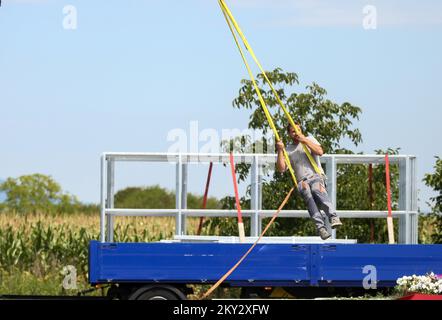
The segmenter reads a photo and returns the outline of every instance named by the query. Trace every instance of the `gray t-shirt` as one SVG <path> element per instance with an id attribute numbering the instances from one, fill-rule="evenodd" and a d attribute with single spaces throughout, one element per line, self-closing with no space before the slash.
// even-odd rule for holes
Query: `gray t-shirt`
<path id="1" fill-rule="evenodd" d="M 290 161 L 293 168 L 295 172 L 296 178 L 299 181 L 304 178 L 312 175 L 316 173 L 305 152 L 301 143 L 296 144 L 298 145 L 291 144 L 287 145 L 286 150 L 289 156 Z M 319 156 L 312 154 L 312 156 L 322 173 L 324 173 L 320 161 Z M 306 138 L 314 143 L 320 145 L 320 144 L 314 137 L 310 136 Z M 309 150 L 308 146 L 306 146 Z"/>

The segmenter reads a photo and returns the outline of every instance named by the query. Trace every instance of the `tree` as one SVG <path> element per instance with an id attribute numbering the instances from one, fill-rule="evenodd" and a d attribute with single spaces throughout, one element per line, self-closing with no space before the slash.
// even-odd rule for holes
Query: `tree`
<path id="1" fill-rule="evenodd" d="M 115 195 L 115 208 L 121 208 L 146 209 L 166 209 L 175 208 L 176 204 L 175 193 L 167 190 L 157 185 L 153 186 L 143 187 L 128 187 L 118 191 Z M 191 193 L 188 193 L 187 202 L 187 207 L 191 209 L 199 209 L 202 204 L 202 196 L 197 196 Z M 218 201 L 216 198 L 210 197 L 207 203 L 207 208 L 218 208 Z"/>
<path id="2" fill-rule="evenodd" d="M 6 198 L 3 208 L 21 214 L 34 213 L 53 213 L 65 210 L 72 210 L 74 206 L 79 204 L 78 200 L 73 196 L 62 192 L 60 185 L 49 176 L 41 174 L 34 174 L 30 175 L 24 175 L 17 178 L 9 178 L 0 185 L 0 191 L 6 192 Z"/>
<path id="3" fill-rule="evenodd" d="M 434 192 L 438 192 L 437 196 L 430 198 L 431 203 L 429 203 L 434 213 L 442 213 L 442 159 L 436 155 L 436 162 L 434 168 L 435 172 L 432 174 L 426 174 L 423 180 L 427 186 L 433 188 Z"/>
<path id="4" fill-rule="evenodd" d="M 442 159 L 436 155 L 436 162 L 434 168 L 434 173 L 425 175 L 423 180 L 427 186 L 433 188 L 434 191 L 438 193 L 435 197 L 430 198 L 430 203 L 428 203 L 432 209 L 432 214 L 429 218 L 434 221 L 433 226 L 433 232 L 431 237 L 434 243 L 442 243 Z"/>
<path id="5" fill-rule="evenodd" d="M 372 165 L 371 196 L 370 191 L 369 169 L 367 165 L 351 164 L 338 165 L 337 176 L 337 200 L 336 207 L 342 210 L 376 210 L 383 211 L 387 210 L 386 182 L 385 165 L 383 164 Z M 337 236 L 341 238 L 349 237 L 357 239 L 361 242 L 367 242 L 384 243 L 388 241 L 387 225 L 385 219 L 379 219 L 357 218 L 350 220 L 346 219 L 343 225 L 337 232 Z M 399 190 L 399 168 L 397 164 L 390 164 L 390 179 L 392 199 L 392 210 L 397 210 L 398 206 Z M 376 150 L 376 154 L 385 154 L 394 155 L 399 154 L 399 149 L 388 149 L 386 150 Z M 398 224 L 396 222 L 395 227 L 396 233 L 398 228 Z"/>
<path id="6" fill-rule="evenodd" d="M 360 131 L 352 126 L 352 120 L 358 120 L 362 110 L 358 107 L 347 102 L 339 104 L 326 99 L 327 92 L 316 83 L 306 86 L 307 92 L 303 93 L 289 92 L 285 87 L 299 84 L 297 73 L 285 73 L 279 68 L 266 74 L 274 85 L 279 96 L 296 122 L 302 125 L 303 131 L 315 136 L 321 142 L 325 152 L 332 153 L 341 148 L 341 141 L 346 137 L 357 146 L 362 140 Z M 238 97 L 234 99 L 233 104 L 235 108 L 252 110 L 248 127 L 252 129 L 258 129 L 267 134 L 270 128 L 260 104 L 251 80 L 241 80 L 242 86 L 239 91 Z M 276 127 L 285 141 L 289 140 L 285 129 L 288 122 L 271 90 L 264 86 L 263 74 L 257 74 L 257 82 L 265 101 L 270 111 L 274 110 L 273 115 Z"/>
<path id="7" fill-rule="evenodd" d="M 171 192 L 164 189 L 159 186 L 151 186 L 149 187 L 129 187 L 119 191 L 115 195 L 115 207 L 118 208 L 148 209 L 157 208 L 175 208 L 175 195 Z"/>
<path id="8" fill-rule="evenodd" d="M 299 84 L 297 73 L 284 72 L 278 68 L 266 74 L 276 89 L 278 94 L 297 124 L 300 124 L 305 134 L 313 135 L 320 141 L 325 153 L 354 153 L 342 147 L 342 142 L 345 138 L 355 146 L 362 142 L 361 132 L 353 126 L 353 121 L 358 120 L 362 111 L 359 107 L 347 102 L 339 104 L 327 99 L 327 91 L 314 82 L 306 87 L 306 92 L 300 93 L 294 92 L 293 87 Z M 385 166 L 375 166 L 374 175 L 375 192 L 378 196 L 374 204 L 369 203 L 367 194 L 368 190 L 368 167 L 363 165 L 343 165 L 338 168 L 338 208 L 368 210 L 373 209 L 386 210 L 385 191 Z M 238 96 L 233 101 L 233 107 L 251 111 L 248 127 L 252 129 L 262 130 L 263 134 L 270 132 L 270 128 L 255 91 L 251 80 L 242 80 Z M 263 209 L 276 209 L 280 204 L 293 184 L 290 175 L 270 171 L 271 178 L 263 181 Z M 263 74 L 257 74 L 258 85 L 269 109 L 273 116 L 275 124 L 283 142 L 287 143 L 289 139 L 286 128 L 288 122 L 272 92 L 265 83 Z M 315 227 L 309 219 L 278 218 L 270 229 L 267 235 L 298 235 L 315 234 Z M 266 140 L 252 141 L 252 137 L 243 135 L 222 143 L 226 151 L 234 150 L 240 152 L 274 152 L 274 146 Z M 347 229 L 343 228 L 339 235 L 354 237 L 363 242 L 370 242 L 370 236 L 368 219 L 357 219 L 347 225 Z M 235 233 L 236 228 L 233 222 L 224 218 L 216 218 L 207 223 L 213 232 L 219 227 L 224 231 Z M 284 209 L 305 209 L 305 203 L 295 191 Z M 236 164 L 238 181 L 246 181 L 249 175 L 250 165 L 242 164 Z M 392 187 L 393 199 L 397 199 L 397 180 L 398 169 L 392 165 Z M 233 208 L 234 201 L 232 197 L 227 197 L 221 200 L 224 208 Z M 242 206 L 249 207 L 250 189 L 241 200 Z M 379 232 L 378 240 L 383 242 L 386 238 L 386 233 Z M 386 221 L 377 221 L 376 229 L 381 227 Z M 249 221 L 245 220 L 246 230 L 249 226 Z M 398 150 L 389 149 L 390 155 Z"/>

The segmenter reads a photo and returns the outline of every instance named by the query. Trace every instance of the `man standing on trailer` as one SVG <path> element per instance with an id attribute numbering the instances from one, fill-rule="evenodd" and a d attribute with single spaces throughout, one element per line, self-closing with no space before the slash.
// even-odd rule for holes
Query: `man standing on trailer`
<path id="1" fill-rule="evenodd" d="M 325 222 L 320 210 L 324 210 L 328 218 L 333 229 L 342 225 L 342 224 L 326 191 L 324 180 L 325 176 L 320 162 L 319 157 L 323 155 L 323 150 L 319 142 L 313 136 L 305 137 L 298 125 L 297 128 L 299 133 L 297 136 L 295 128 L 288 124 L 287 129 L 288 133 L 293 142 L 287 145 L 286 150 L 298 181 L 298 190 L 307 204 L 309 214 L 316 226 L 319 235 L 321 239 L 325 240 L 331 237 L 325 226 Z M 276 142 L 277 154 L 277 170 L 284 173 L 287 169 L 283 152 L 284 146 L 282 141 Z M 322 171 L 321 175 L 316 173 L 301 144 L 304 144 L 310 151 L 318 167 Z"/>

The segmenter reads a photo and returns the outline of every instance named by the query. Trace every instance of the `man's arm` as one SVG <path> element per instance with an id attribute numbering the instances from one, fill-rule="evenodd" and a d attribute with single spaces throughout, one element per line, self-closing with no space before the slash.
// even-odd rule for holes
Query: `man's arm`
<path id="1" fill-rule="evenodd" d="M 279 140 L 276 144 L 277 152 L 277 161 L 276 165 L 278 172 L 280 172 L 281 173 L 286 171 L 287 170 L 287 166 L 286 166 L 284 154 L 283 152 L 284 148 L 284 144 L 280 141 Z"/>
<path id="2" fill-rule="evenodd" d="M 302 143 L 306 145 L 310 150 L 313 155 L 315 155 L 322 156 L 324 153 L 322 148 L 320 144 L 318 144 L 307 138 L 302 134 L 300 135 L 298 135 L 298 140 Z"/>

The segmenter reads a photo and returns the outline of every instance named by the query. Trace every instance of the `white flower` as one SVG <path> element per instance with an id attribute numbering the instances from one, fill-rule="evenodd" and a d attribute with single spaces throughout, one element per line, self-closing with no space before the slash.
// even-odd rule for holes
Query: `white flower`
<path id="1" fill-rule="evenodd" d="M 400 290 L 406 290 L 410 291 L 426 293 L 435 294 L 442 293 L 442 279 L 437 276 L 432 272 L 425 275 L 420 275 L 404 276 L 395 280 Z"/>

